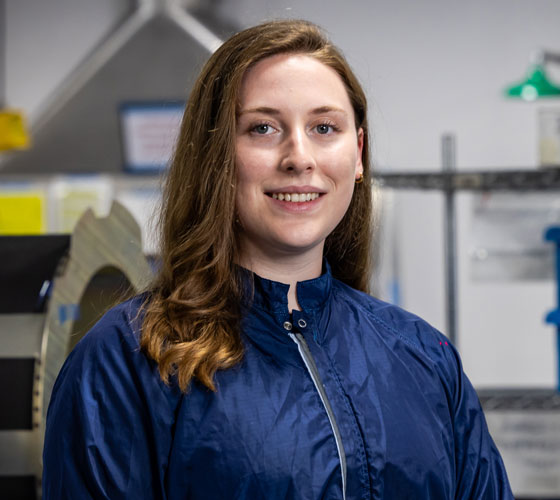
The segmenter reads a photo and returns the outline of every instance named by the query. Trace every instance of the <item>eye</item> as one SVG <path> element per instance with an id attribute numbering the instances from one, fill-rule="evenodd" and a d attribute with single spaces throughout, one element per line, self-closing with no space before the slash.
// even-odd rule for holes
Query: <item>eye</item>
<path id="1" fill-rule="evenodd" d="M 274 132 L 274 128 L 269 124 L 265 123 L 261 123 L 252 127 L 251 131 L 259 135 L 268 135 Z"/>
<path id="2" fill-rule="evenodd" d="M 321 135 L 326 135 L 331 133 L 337 130 L 337 128 L 333 125 L 329 123 L 321 123 L 315 127 L 316 132 Z"/>

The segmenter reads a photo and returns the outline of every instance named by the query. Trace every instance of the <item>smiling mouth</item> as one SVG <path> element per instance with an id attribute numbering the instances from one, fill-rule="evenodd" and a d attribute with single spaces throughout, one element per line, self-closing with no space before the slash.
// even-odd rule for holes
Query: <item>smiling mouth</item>
<path id="1" fill-rule="evenodd" d="M 321 193 L 313 192 L 311 193 L 273 193 L 267 195 L 275 199 L 281 201 L 286 201 L 294 203 L 298 203 L 312 201 L 320 197 Z"/>

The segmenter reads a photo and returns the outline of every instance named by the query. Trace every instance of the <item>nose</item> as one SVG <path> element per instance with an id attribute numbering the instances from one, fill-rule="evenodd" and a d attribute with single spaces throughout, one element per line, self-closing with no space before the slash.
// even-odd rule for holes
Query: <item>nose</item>
<path id="1" fill-rule="evenodd" d="M 295 128 L 287 138 L 280 167 L 283 171 L 300 174 L 306 172 L 310 172 L 314 170 L 316 165 L 313 153 L 311 141 L 303 129 Z"/>

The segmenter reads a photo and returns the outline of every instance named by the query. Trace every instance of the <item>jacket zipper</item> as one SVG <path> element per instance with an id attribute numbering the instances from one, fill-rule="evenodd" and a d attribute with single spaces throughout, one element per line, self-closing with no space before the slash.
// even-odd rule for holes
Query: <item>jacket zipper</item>
<path id="1" fill-rule="evenodd" d="M 292 340 L 297 344 L 299 352 L 320 397 L 328 416 L 329 420 L 335 439 L 341 467 L 342 483 L 343 500 L 346 500 L 346 476 L 347 470 L 346 463 L 346 459 L 340 432 L 336 421 L 335 416 L 322 383 L 320 377 L 317 367 L 303 335 L 299 333 L 289 333 Z"/>

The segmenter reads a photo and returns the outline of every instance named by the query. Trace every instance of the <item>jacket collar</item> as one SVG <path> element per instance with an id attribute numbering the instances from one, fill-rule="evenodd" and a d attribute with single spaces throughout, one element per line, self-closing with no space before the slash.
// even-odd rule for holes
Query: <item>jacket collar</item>
<path id="1" fill-rule="evenodd" d="M 250 300 L 251 305 L 263 309 L 279 313 L 287 312 L 288 308 L 287 296 L 289 288 L 289 284 L 274 281 L 261 277 L 256 274 L 249 271 L 245 270 L 249 278 L 252 274 L 253 290 L 247 295 L 253 300 Z M 318 277 L 313 279 L 302 281 L 297 283 L 297 296 L 299 304 L 303 311 L 310 312 L 314 310 L 322 308 L 330 295 L 332 287 L 332 278 L 330 266 L 325 259 L 323 262 L 323 273 Z"/>
<path id="2" fill-rule="evenodd" d="M 297 346 L 290 337 L 290 330 L 285 328 L 286 321 L 295 326 L 299 319 L 304 319 L 307 324 L 306 331 L 300 331 L 305 335 L 313 334 L 318 340 L 323 335 L 319 330 L 319 322 L 328 306 L 333 284 L 331 272 L 328 262 L 324 261 L 322 275 L 314 279 L 298 282 L 297 287 L 298 301 L 302 309 L 291 314 L 288 310 L 287 294 L 290 286 L 284 283 L 269 280 L 242 268 L 242 276 L 246 285 L 245 292 L 245 297 L 242 302 L 243 316 L 243 331 L 247 338 L 257 349 L 278 362 L 287 363 L 302 369 L 301 361 Z"/>

